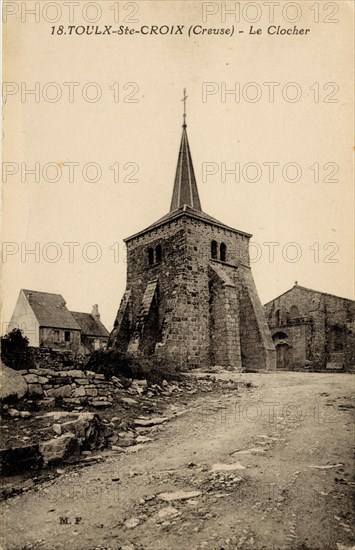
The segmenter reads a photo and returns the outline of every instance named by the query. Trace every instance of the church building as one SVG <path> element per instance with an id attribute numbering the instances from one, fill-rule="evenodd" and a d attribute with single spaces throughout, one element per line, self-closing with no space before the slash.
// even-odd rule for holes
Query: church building
<path id="1" fill-rule="evenodd" d="M 127 250 L 127 283 L 110 338 L 109 347 L 133 354 L 163 357 L 175 364 L 189 368 L 217 365 L 233 368 L 238 371 L 271 371 L 276 369 L 276 352 L 252 275 L 249 258 L 249 241 L 252 235 L 228 226 L 202 211 L 186 129 L 186 114 L 184 114 L 181 142 L 171 203 L 169 212 L 150 226 L 125 239 Z"/>
<path id="2" fill-rule="evenodd" d="M 265 310 L 270 330 L 276 349 L 278 370 L 297 370 L 310 369 L 315 371 L 325 369 L 332 371 L 355 370 L 355 301 L 304 287 L 296 282 L 293 287 L 265 305 Z"/>

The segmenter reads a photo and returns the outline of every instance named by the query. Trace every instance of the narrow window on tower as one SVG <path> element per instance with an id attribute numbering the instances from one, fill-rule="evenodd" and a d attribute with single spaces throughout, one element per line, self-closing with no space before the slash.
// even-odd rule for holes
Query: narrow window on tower
<path id="1" fill-rule="evenodd" d="M 149 265 L 153 265 L 154 261 L 154 252 L 153 248 L 148 248 L 148 263 Z"/>
<path id="2" fill-rule="evenodd" d="M 213 259 L 217 259 L 217 243 L 214 239 L 211 243 L 211 258 Z"/>
<path id="3" fill-rule="evenodd" d="M 227 248 L 225 244 L 223 243 L 221 243 L 220 248 L 220 260 L 224 262 L 226 262 L 227 254 Z"/>
<path id="4" fill-rule="evenodd" d="M 162 258 L 162 250 L 161 245 L 157 245 L 155 249 L 155 257 L 156 263 L 160 263 Z"/>

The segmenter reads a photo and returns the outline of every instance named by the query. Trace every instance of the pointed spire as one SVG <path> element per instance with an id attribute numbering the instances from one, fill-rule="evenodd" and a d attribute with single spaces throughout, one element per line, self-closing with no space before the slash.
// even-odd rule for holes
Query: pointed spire
<path id="1" fill-rule="evenodd" d="M 185 205 L 187 205 L 199 211 L 202 211 L 197 186 L 186 130 L 187 125 L 186 122 L 186 89 L 184 89 L 184 96 L 182 101 L 184 102 L 183 124 L 182 126 L 183 130 L 176 173 L 170 211 L 171 212 Z"/>

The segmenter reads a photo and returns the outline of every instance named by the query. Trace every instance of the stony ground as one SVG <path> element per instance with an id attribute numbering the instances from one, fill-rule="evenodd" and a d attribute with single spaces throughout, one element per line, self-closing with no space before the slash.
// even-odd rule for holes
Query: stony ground
<path id="1" fill-rule="evenodd" d="M 354 489 L 352 448 L 353 442 L 354 378 L 346 374 L 277 373 L 270 375 L 234 375 L 234 379 L 252 382 L 250 389 L 226 389 L 193 396 L 185 402 L 171 402 L 166 413 L 173 420 L 151 427 L 141 427 L 142 442 L 121 452 L 112 450 L 101 453 L 102 459 L 86 467 L 67 467 L 59 470 L 56 478 L 41 482 L 26 492 L 2 502 L 1 521 L 3 549 L 144 550 L 223 550 L 236 549 L 265 550 L 342 550 L 354 548 L 354 513 L 351 507 L 351 495 Z"/>

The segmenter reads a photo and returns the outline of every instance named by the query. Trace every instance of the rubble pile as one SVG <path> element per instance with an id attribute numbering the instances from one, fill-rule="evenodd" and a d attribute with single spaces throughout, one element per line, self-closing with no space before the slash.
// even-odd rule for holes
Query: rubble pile
<path id="1" fill-rule="evenodd" d="M 33 369 L 16 373 L 24 382 L 21 399 L 2 402 L 3 417 L 0 454 L 3 476 L 39 470 L 75 460 L 79 457 L 87 462 L 93 459 L 96 452 L 103 449 L 116 453 L 137 452 L 146 445 L 154 441 L 155 437 L 167 422 L 183 414 L 189 398 L 198 394 L 231 388 L 231 381 L 217 381 L 212 377 L 196 379 L 186 376 L 172 381 L 162 380 L 159 384 L 144 380 L 120 379 L 113 375 L 108 382 L 102 374 L 77 370 L 55 371 L 48 369 Z M 239 384 L 233 382 L 235 389 L 239 389 Z M 99 406 L 101 410 L 99 415 L 95 410 Z M 27 393 L 23 396 L 27 384 Z"/>
<path id="2" fill-rule="evenodd" d="M 44 467 L 57 465 L 68 459 L 85 451 L 104 448 L 107 444 L 105 429 L 99 415 L 91 412 L 80 412 L 74 413 L 66 411 L 56 411 L 43 414 L 35 415 L 25 411 L 18 411 L 14 409 L 8 409 L 9 416 L 14 420 L 26 419 L 22 426 L 21 437 L 13 437 L 11 428 L 16 428 L 8 422 L 4 422 L 3 428 L 2 447 L 0 451 L 1 469 L 3 475 L 13 475 L 21 472 L 38 470 Z"/>

